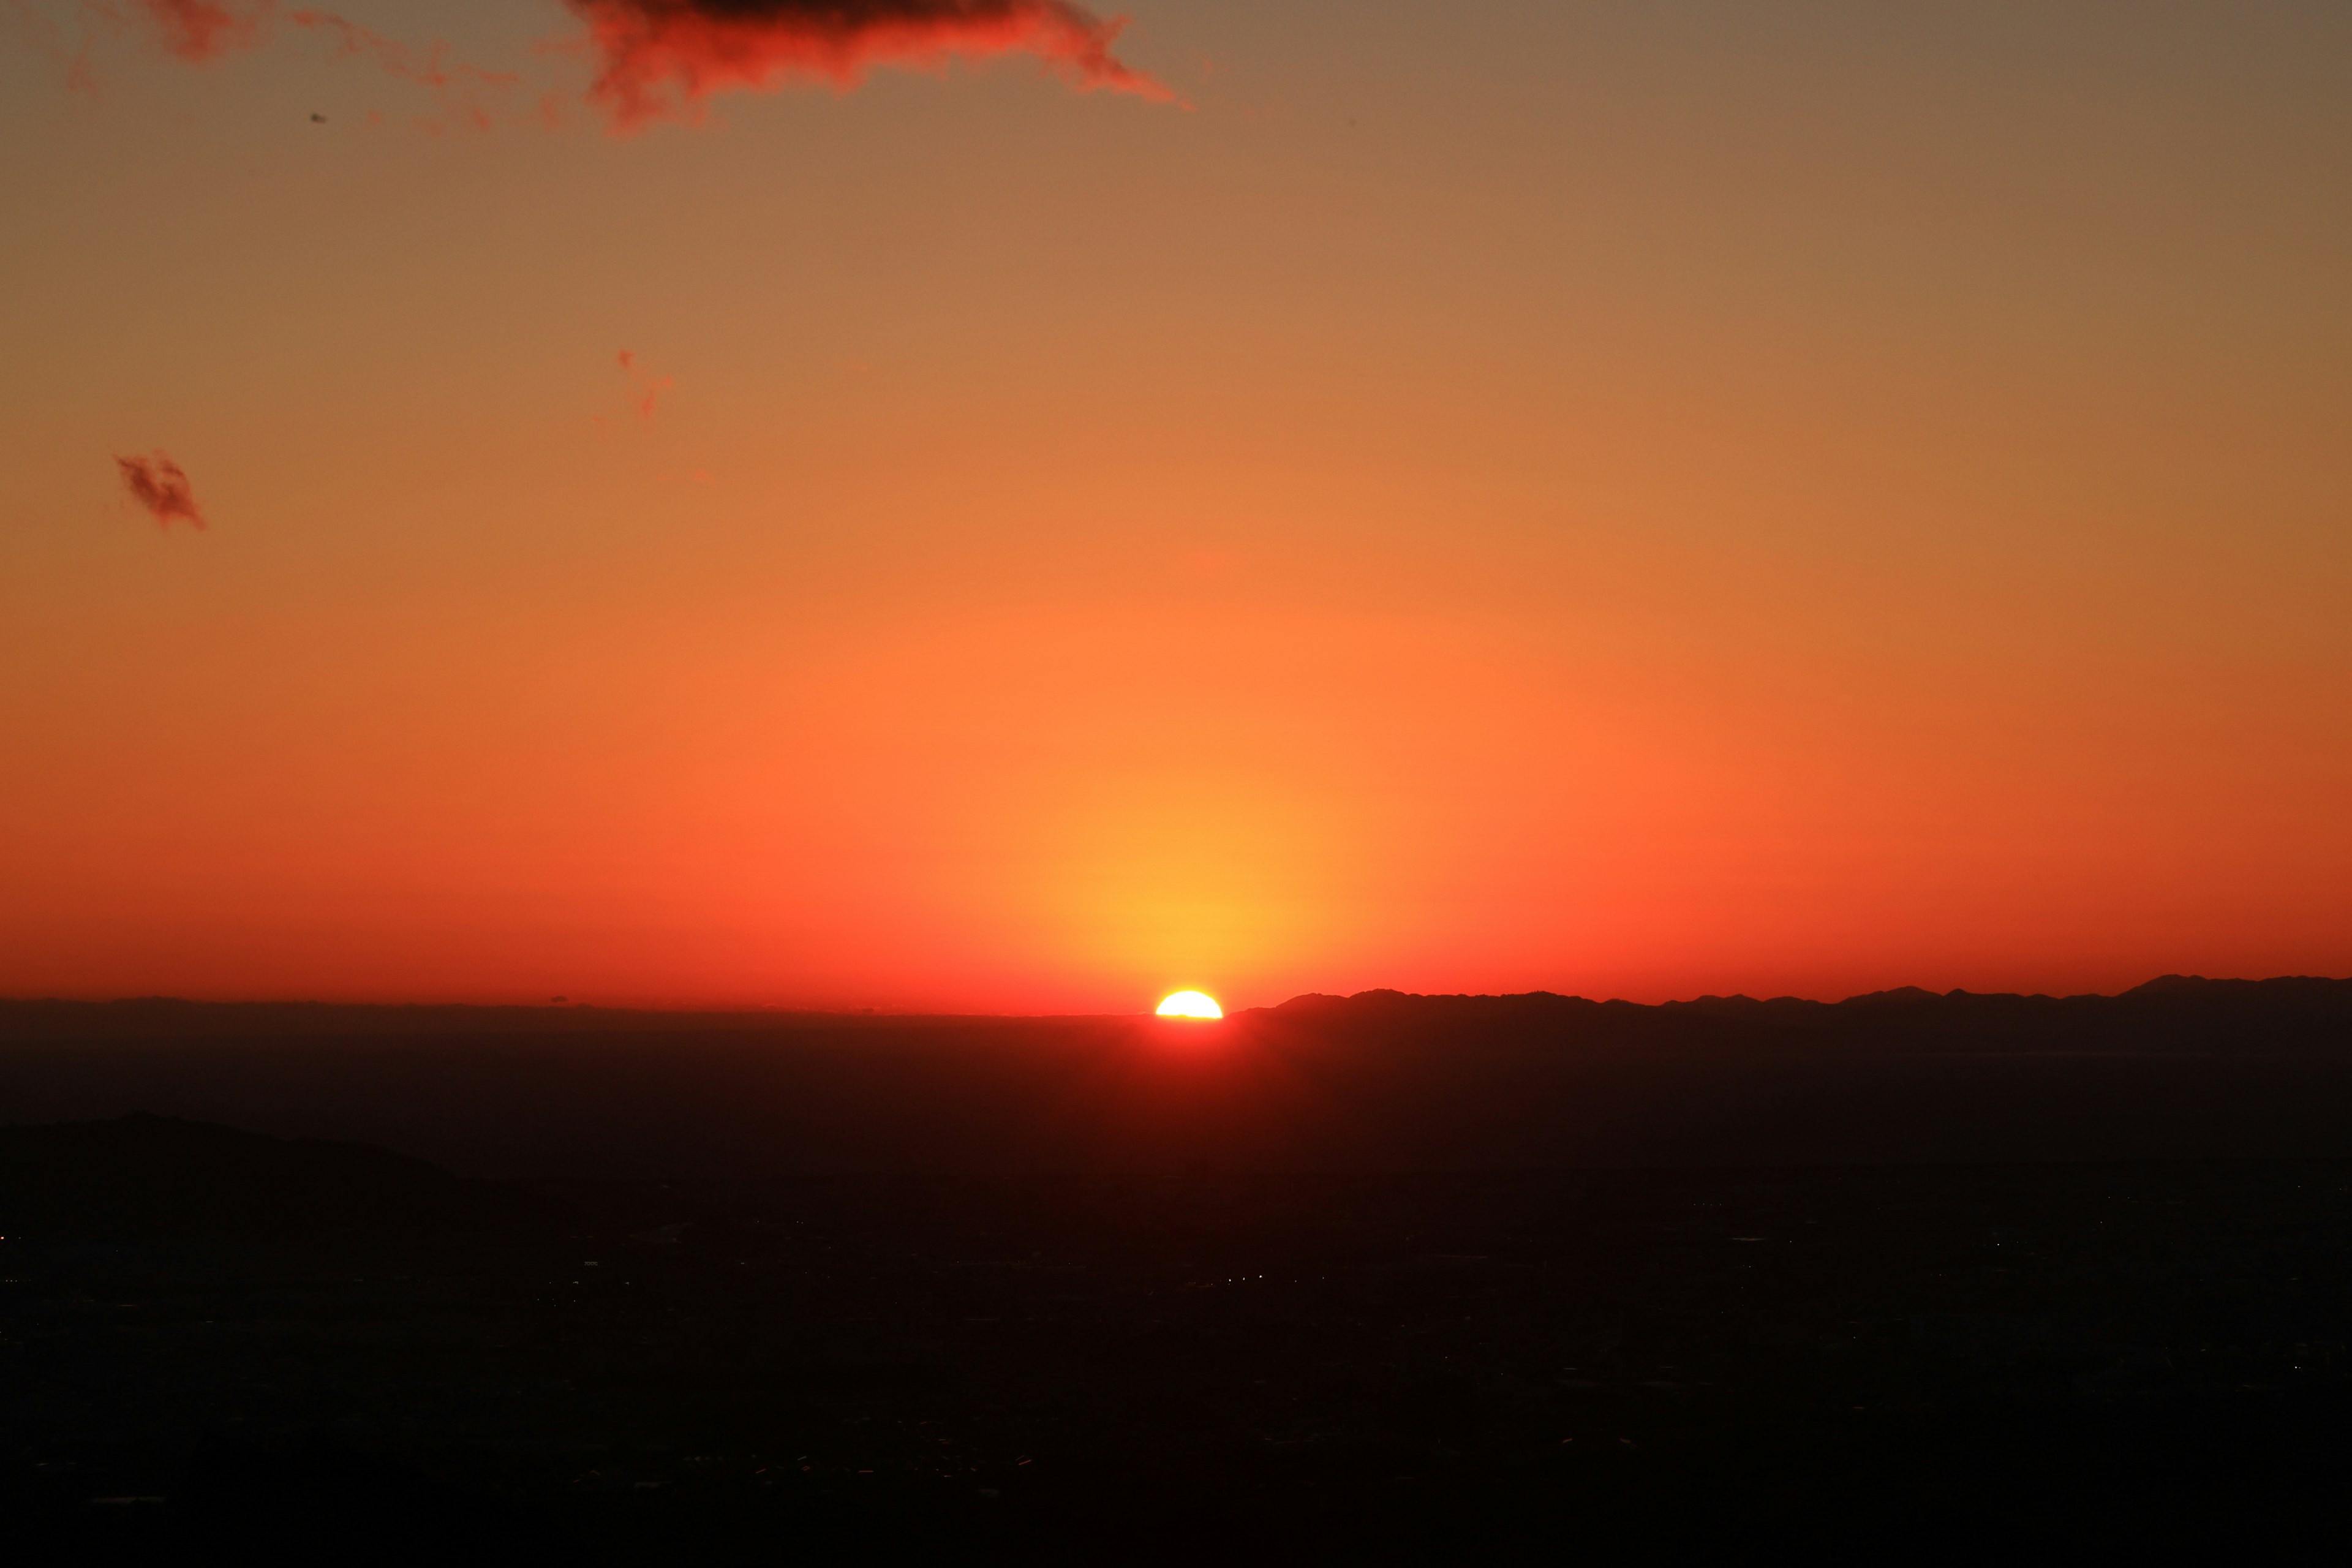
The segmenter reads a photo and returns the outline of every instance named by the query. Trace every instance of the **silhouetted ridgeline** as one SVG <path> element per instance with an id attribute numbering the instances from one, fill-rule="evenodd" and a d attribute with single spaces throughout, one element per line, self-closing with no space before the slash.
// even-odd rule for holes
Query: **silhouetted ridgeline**
<path id="1" fill-rule="evenodd" d="M 718 1175 L 842 1171 L 1455 1170 L 1578 1166 L 2352 1155 L 2352 982 L 2314 979 L 2238 982 L 2168 978 L 2116 997 L 2054 998 L 1893 992 L 1832 1004 L 1727 998 L 1652 1006 L 1557 997 L 1305 997 L 1202 1027 L 1142 1018 L 907 1018 L 771 1014 L 684 1015 L 586 1009 L 208 1005 L 173 1002 L 0 1004 L 0 1115 L 22 1123 L 162 1112 L 280 1133 L 380 1142 L 473 1175 Z"/>
<path id="2" fill-rule="evenodd" d="M 1304 994 L 1271 1008 L 1246 1009 L 1233 1019 L 1385 1041 L 1435 1034 L 1462 1038 L 1542 1036 L 1562 1043 L 1739 1049 L 1837 1046 L 1922 1050 L 2330 1051 L 2352 1046 L 2352 981 L 2300 976 L 2252 981 L 2166 975 L 2116 996 L 1946 993 L 1906 987 L 1826 1003 L 1791 997 L 1759 1000 L 1740 995 L 1647 1005 L 1538 993 L 1509 995 L 1418 995 L 1381 989 L 1345 996 Z M 458 1034 L 605 1034 L 887 1029 L 958 1023 L 992 1029 L 1005 1019 L 766 1010 L 649 1010 L 575 1005 L 357 1005 L 310 1003 L 206 1003 L 152 996 L 118 1001 L 0 1000 L 0 1040 L 390 1037 Z M 1019 1020 L 1049 1027 L 1072 1019 Z"/>
<path id="3" fill-rule="evenodd" d="M 1510 995 L 1420 995 L 1379 989 L 1344 997 L 1306 994 L 1274 1007 L 1244 1010 L 1232 1020 L 1382 1040 L 1443 1035 L 1461 1039 L 1540 1036 L 1566 1044 L 1744 1049 L 1837 1047 L 1962 1051 L 2332 1051 L 2352 1046 L 2352 980 L 2294 976 L 2252 982 L 2168 974 L 2116 996 L 1934 993 L 1911 986 L 1826 1003 L 1797 998 L 1705 997 L 1654 1005 L 1537 993 Z M 572 1005 L 399 1005 L 305 1003 L 203 1003 L 156 997 L 108 1002 L 0 1000 L 0 1040 L 383 1037 L 495 1034 L 553 1035 L 884 1029 L 959 1023 L 994 1028 L 1004 1019 L 751 1010 L 663 1011 Z M 1070 1019 L 1022 1020 L 1051 1027 Z"/>
<path id="4" fill-rule="evenodd" d="M 1950 993 L 1940 994 L 1913 987 L 1867 994 L 1832 1004 L 1793 998 L 1706 997 L 1653 1005 L 1535 993 L 1505 996 L 1426 996 L 1376 990 L 1345 997 L 1306 994 L 1265 1012 L 1272 1017 L 1346 1031 L 1354 1037 L 1392 1039 L 1445 1035 L 1459 1039 L 1545 1036 L 1565 1044 L 1763 1051 L 1844 1047 L 1885 1051 L 2047 1052 L 2334 1052 L 2352 1049 L 2352 981 L 2303 976 L 2252 981 L 2167 975 L 2116 996 Z"/>

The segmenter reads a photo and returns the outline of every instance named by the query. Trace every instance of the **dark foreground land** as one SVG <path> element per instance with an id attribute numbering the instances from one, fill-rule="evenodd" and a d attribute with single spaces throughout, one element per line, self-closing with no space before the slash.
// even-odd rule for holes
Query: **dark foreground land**
<path id="1" fill-rule="evenodd" d="M 0 1293 L 0 1499 L 23 1556 L 330 1553 L 341 1560 L 819 1561 L 895 1552 L 1081 1561 L 1376 1552 L 1452 1561 L 1568 1552 L 1603 1563 L 1716 1553 L 1755 1559 L 2340 1561 L 2352 1540 L 2352 1164 L 2268 1163 L 1348 1176 L 845 1178 L 756 1183 L 470 1184 L 351 1151 L 152 1121 L 7 1132 L 13 1221 Z M 129 1173 L 33 1194 L 27 1173 L 80 1163 Z"/>
<path id="2" fill-rule="evenodd" d="M 2338 991 L 2318 983 L 2281 1016 L 2225 1006 L 2198 1026 L 2002 1039 L 1861 1019 L 1859 1039 L 1748 1040 L 1748 1056 L 1542 1035 L 1384 1002 L 1339 1031 L 1231 1035 L 1223 1058 L 1107 1024 L 1012 1041 L 1019 1073 L 947 1027 L 796 1041 L 738 1026 L 706 1035 L 424 1031 L 36 1035 L 0 1053 L 12 1110 L 64 1097 L 231 1098 L 278 1131 L 373 1115 L 481 1152 L 574 1167 L 463 1178 L 407 1153 L 143 1116 L 0 1130 L 0 1507 L 15 1559 L 764 1562 L 932 1555 L 955 1560 L 1417 1559 L 2341 1562 L 2352 1539 L 2352 1145 Z M 1741 1161 L 1601 1162 L 1596 1149 L 1703 1150 L 1710 1137 Z M 1267 1166 L 1268 1100 L 1289 1113 L 1309 1158 Z M 962 1084 L 965 1098 L 882 1093 L 911 1073 Z M 499 1093 L 546 1068 L 541 1121 Z M 587 1159 L 597 1127 L 628 1157 Z M 468 1091 L 466 1049 L 493 1066 Z M 1018 1168 L 1041 1142 L 1061 1168 Z"/>

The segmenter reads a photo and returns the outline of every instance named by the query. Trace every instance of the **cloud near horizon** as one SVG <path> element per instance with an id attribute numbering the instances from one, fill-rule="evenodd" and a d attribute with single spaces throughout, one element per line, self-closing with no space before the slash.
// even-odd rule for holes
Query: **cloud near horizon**
<path id="1" fill-rule="evenodd" d="M 159 527 L 167 529 L 174 520 L 185 520 L 200 531 L 208 525 L 194 498 L 187 474 L 166 454 L 159 449 L 151 457 L 117 457 L 116 460 L 127 490 L 155 520 Z"/>
<path id="2" fill-rule="evenodd" d="M 877 65 L 929 69 L 954 55 L 976 59 L 1020 52 L 1035 56 L 1064 74 L 1080 90 L 1118 90 L 1163 103 L 1176 99 L 1168 87 L 1119 61 L 1111 51 L 1125 19 L 1104 19 L 1066 0 L 565 0 L 587 25 L 601 70 L 588 92 L 618 134 L 663 120 L 698 121 L 709 98 L 723 91 L 771 91 L 796 79 L 826 80 L 845 90 Z"/>

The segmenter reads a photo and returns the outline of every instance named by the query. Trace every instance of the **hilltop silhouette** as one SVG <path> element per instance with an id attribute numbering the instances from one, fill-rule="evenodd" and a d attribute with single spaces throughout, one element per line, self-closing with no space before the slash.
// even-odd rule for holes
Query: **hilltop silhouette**
<path id="1" fill-rule="evenodd" d="M 1764 1052 L 1849 1048 L 1891 1051 L 2334 1051 L 2352 1048 L 2352 980 L 2292 976 L 2252 982 L 2168 974 L 2114 996 L 1932 992 L 1909 985 L 1826 1003 L 1793 997 L 1706 996 L 1651 1005 L 1541 993 L 1504 995 L 1422 995 L 1376 989 L 1344 997 L 1309 994 L 1254 1015 L 1374 1039 L 1444 1033 L 1461 1038 L 1544 1038 L 1564 1047 L 1620 1046 Z"/>

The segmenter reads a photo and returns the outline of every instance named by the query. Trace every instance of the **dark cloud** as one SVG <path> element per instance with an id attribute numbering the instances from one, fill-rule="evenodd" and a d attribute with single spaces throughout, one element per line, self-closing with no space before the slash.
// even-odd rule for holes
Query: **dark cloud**
<path id="1" fill-rule="evenodd" d="M 160 527 L 168 528 L 174 520 L 184 520 L 202 531 L 207 524 L 195 502 L 186 473 L 160 449 L 151 457 L 117 457 L 117 462 L 128 492 L 153 516 Z"/>
<path id="2" fill-rule="evenodd" d="M 1176 101 L 1167 86 L 1120 61 L 1112 51 L 1126 19 L 1099 17 L 1073 0 L 562 0 L 586 26 L 586 38 L 551 46 L 551 53 L 586 53 L 597 72 L 587 96 L 617 132 L 661 120 L 698 120 L 710 97 L 726 91 L 773 89 L 799 79 L 853 88 L 876 65 L 934 69 L 949 58 L 1026 54 L 1043 61 L 1080 90 L 1125 92 L 1160 102 Z M 445 117 L 422 124 L 436 132 L 451 124 L 482 128 L 511 116 L 500 101 L 521 83 L 517 73 L 486 70 L 452 61 L 440 42 L 417 48 L 389 39 L 330 11 L 287 6 L 278 0 L 80 0 L 80 13 L 102 29 L 134 28 L 176 58 L 200 65 L 258 45 L 284 27 L 320 41 L 331 58 L 358 58 L 435 93 Z M 76 88 L 95 90 L 85 51 L 68 62 L 68 79 Z M 533 117 L 551 125 L 561 121 L 563 93 L 548 92 Z M 47 51 L 63 60 L 52 26 L 38 17 Z"/>
<path id="3" fill-rule="evenodd" d="M 624 132 L 655 120 L 694 117 L 709 96 L 726 90 L 771 89 L 798 76 L 853 86 L 876 64 L 929 67 L 955 55 L 976 58 L 1026 52 L 1051 64 L 1082 90 L 1108 89 L 1168 102 L 1174 96 L 1163 84 L 1118 60 L 1111 51 L 1124 20 L 1104 20 L 1067 0 L 566 0 L 587 25 L 601 69 L 590 96 Z"/>

